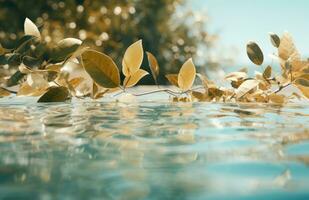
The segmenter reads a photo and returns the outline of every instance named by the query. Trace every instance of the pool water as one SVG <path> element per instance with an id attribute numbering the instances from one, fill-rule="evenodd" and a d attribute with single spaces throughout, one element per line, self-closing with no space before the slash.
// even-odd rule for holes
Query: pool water
<path id="1" fill-rule="evenodd" d="M 16 101 L 8 98 L 0 101 L 0 199 L 182 199 L 309 199 L 309 104 L 291 104 L 285 106 L 258 104 L 175 103 L 143 101 L 136 103 L 128 103 L 81 100 L 65 103 L 38 104 L 23 99 Z"/>

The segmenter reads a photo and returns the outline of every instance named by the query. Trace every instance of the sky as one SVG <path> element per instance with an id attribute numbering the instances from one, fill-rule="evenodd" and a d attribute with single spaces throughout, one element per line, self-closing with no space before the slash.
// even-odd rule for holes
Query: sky
<path id="1" fill-rule="evenodd" d="M 187 5 L 195 11 L 208 14 L 209 20 L 207 27 L 211 32 L 219 34 L 220 39 L 218 45 L 228 48 L 234 47 L 238 49 L 238 53 L 235 59 L 236 59 L 238 63 L 246 63 L 250 62 L 246 54 L 246 43 L 251 40 L 256 41 L 264 52 L 266 61 L 270 62 L 272 60 L 268 55 L 276 51 L 275 50 L 269 41 L 269 32 L 274 32 L 280 35 L 285 31 L 287 31 L 292 34 L 297 48 L 298 48 L 302 55 L 309 56 L 309 0 L 189 0 Z"/>

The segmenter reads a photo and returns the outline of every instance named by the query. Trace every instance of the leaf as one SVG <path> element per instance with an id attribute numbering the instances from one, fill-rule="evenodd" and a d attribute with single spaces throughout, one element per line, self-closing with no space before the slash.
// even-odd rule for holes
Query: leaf
<path id="1" fill-rule="evenodd" d="M 47 92 L 42 95 L 39 99 L 38 102 L 63 102 L 67 100 L 69 96 L 69 92 L 67 88 L 62 86 L 58 87 L 52 87 L 48 88 Z"/>
<path id="2" fill-rule="evenodd" d="M 151 71 L 153 77 L 155 81 L 156 85 L 158 85 L 157 78 L 159 74 L 159 66 L 157 61 L 153 54 L 149 53 L 151 52 L 146 52 L 147 56 Z"/>
<path id="3" fill-rule="evenodd" d="M 1 44 L 0 45 L 0 56 L 6 53 L 7 51 L 3 48 Z"/>
<path id="4" fill-rule="evenodd" d="M 26 18 L 24 22 L 24 31 L 25 35 L 29 35 L 37 37 L 40 41 L 41 39 L 41 35 L 37 27 L 30 19 Z"/>
<path id="5" fill-rule="evenodd" d="M 278 48 L 280 45 L 280 37 L 276 34 L 271 32 L 270 34 L 269 32 L 271 42 L 274 47 Z"/>
<path id="6" fill-rule="evenodd" d="M 12 94 L 10 92 L 0 87 L 0 98 L 7 96 L 10 96 Z"/>
<path id="7" fill-rule="evenodd" d="M 185 62 L 181 68 L 178 75 L 178 85 L 181 90 L 185 91 L 190 90 L 194 82 L 196 75 L 196 71 L 195 67 L 191 58 Z"/>
<path id="8" fill-rule="evenodd" d="M 178 74 L 168 74 L 164 76 L 168 79 L 168 80 L 170 83 L 171 84 L 177 87 L 178 87 Z"/>
<path id="9" fill-rule="evenodd" d="M 127 77 L 134 74 L 140 67 L 142 63 L 143 59 L 143 53 L 142 40 L 139 40 L 128 47 L 124 55 L 122 62 L 122 70 L 123 74 Z"/>
<path id="10" fill-rule="evenodd" d="M 267 80 L 268 79 L 271 77 L 272 70 L 271 66 L 267 66 L 263 73 L 263 78 Z"/>
<path id="11" fill-rule="evenodd" d="M 149 74 L 148 72 L 142 69 L 140 69 L 131 76 L 127 77 L 125 77 L 124 82 L 124 87 L 132 87 L 137 84 L 139 80 L 143 78 L 145 76 Z"/>
<path id="12" fill-rule="evenodd" d="M 86 71 L 95 82 L 99 85 L 105 88 L 115 88 L 119 86 L 120 86 L 120 78 L 119 71 L 116 65 L 112 59 L 108 56 L 102 53 L 92 50 L 86 50 L 82 55 L 82 60 L 83 66 Z"/>
<path id="13" fill-rule="evenodd" d="M 291 35 L 287 32 L 286 32 L 282 35 L 280 45 L 278 49 L 278 53 L 279 57 L 285 61 L 289 59 L 292 55 L 295 57 L 294 59 L 296 59 L 297 58 L 299 61 L 300 57 L 300 56 L 297 50 L 293 41 L 293 39 Z"/>
<path id="14" fill-rule="evenodd" d="M 247 78 L 247 73 L 243 72 L 232 72 L 225 76 L 225 79 L 231 81 L 237 81 Z"/>
<path id="15" fill-rule="evenodd" d="M 9 87 L 17 85 L 20 80 L 26 75 L 22 73 L 18 70 L 19 71 L 17 71 L 8 79 L 6 84 L 8 88 Z"/>
<path id="16" fill-rule="evenodd" d="M 63 61 L 67 58 L 74 54 L 75 51 L 79 48 L 82 43 L 82 41 L 78 39 L 72 38 L 67 38 L 58 42 L 56 47 L 53 48 L 51 52 L 50 59 L 52 63 L 62 62 Z"/>
<path id="17" fill-rule="evenodd" d="M 43 61 L 41 59 L 29 56 L 25 56 L 24 55 L 23 60 L 22 62 L 27 66 L 32 68 L 36 67 L 40 67 Z"/>
<path id="18" fill-rule="evenodd" d="M 27 82 L 23 82 L 20 86 L 18 92 L 17 91 L 17 96 L 40 96 L 46 92 L 46 88 L 37 88 L 39 89 L 31 87 Z"/>
<path id="19" fill-rule="evenodd" d="M 254 79 L 250 79 L 245 81 L 238 87 L 238 89 L 236 91 L 236 98 L 238 99 L 242 97 L 253 89 L 257 87 L 259 83 L 260 82 Z"/>
<path id="20" fill-rule="evenodd" d="M 300 79 L 295 80 L 295 84 L 306 87 L 309 87 L 309 80 L 302 78 L 298 78 Z M 309 88 L 308 89 L 309 91 Z"/>
<path id="21" fill-rule="evenodd" d="M 274 103 L 281 104 L 283 104 L 285 101 L 285 96 L 284 95 L 276 94 L 272 93 L 274 94 L 270 94 L 269 97 L 270 101 Z"/>
<path id="22" fill-rule="evenodd" d="M 303 86 L 300 84 L 296 84 L 297 88 L 301 91 L 304 96 L 309 99 L 309 91 L 308 87 Z"/>
<path id="23" fill-rule="evenodd" d="M 33 88 L 38 89 L 43 88 L 47 88 L 49 85 L 47 81 L 47 80 L 44 79 L 43 75 L 34 73 L 31 73 L 27 75 L 27 83 Z"/>
<path id="24" fill-rule="evenodd" d="M 264 58 L 263 53 L 259 46 L 254 42 L 250 41 L 247 45 L 247 54 L 249 58 L 254 64 L 258 65 L 262 65 Z"/>

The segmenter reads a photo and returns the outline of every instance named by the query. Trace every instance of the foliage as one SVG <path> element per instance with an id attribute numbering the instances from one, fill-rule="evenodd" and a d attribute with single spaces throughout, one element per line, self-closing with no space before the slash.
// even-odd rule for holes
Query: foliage
<path id="1" fill-rule="evenodd" d="M 99 52 L 103 52 L 111 57 L 119 67 L 123 66 L 119 58 L 123 56 L 126 49 L 129 45 L 140 39 L 143 39 L 143 49 L 150 51 L 155 55 L 160 66 L 160 73 L 157 81 L 161 84 L 167 84 L 167 81 L 163 75 L 169 73 L 176 73 L 183 62 L 191 57 L 197 60 L 199 54 L 200 59 L 197 66 L 199 69 L 207 67 L 215 67 L 217 62 L 207 58 L 217 36 L 209 33 L 206 29 L 207 21 L 206 13 L 202 13 L 204 18 L 198 17 L 197 12 L 192 12 L 183 5 L 191 2 L 184 0 L 158 0 L 154 1 L 132 0 L 111 1 L 109 0 L 91 1 L 87 0 L 29 0 L 25 1 L 15 0 L 0 0 L 0 39 L 3 46 L 10 49 L 14 48 L 19 45 L 18 40 L 23 34 L 21 27 L 26 17 L 29 17 L 37 25 L 41 33 L 42 41 L 46 43 L 47 48 L 50 48 L 58 43 L 62 38 L 73 37 L 82 40 L 84 44 Z M 142 84 L 154 84 L 153 80 L 149 75 L 142 80 Z M 142 70 L 147 64 L 147 60 L 143 59 Z M 203 46 L 203 51 L 197 49 L 199 45 Z M 15 70 L 11 67 L 10 65 L 10 70 Z M 122 75 L 120 79 L 125 79 Z"/>
<path id="2" fill-rule="evenodd" d="M 24 24 L 25 36 L 21 38 L 20 44 L 16 49 L 10 50 L 1 48 L 1 55 L 6 62 L 18 66 L 18 70 L 5 82 L 7 87 L 20 84 L 16 95 L 41 96 L 37 102 L 56 102 L 68 100 L 72 97 L 90 97 L 94 99 L 101 98 L 107 93 L 115 92 L 119 90 L 123 93 L 126 89 L 135 85 L 149 73 L 141 68 L 144 53 L 142 40 L 138 40 L 127 48 L 122 58 L 122 72 L 125 78 L 121 85 L 119 68 L 112 58 L 105 54 L 82 45 L 82 41 L 72 38 L 63 39 L 49 51 L 45 48 L 37 27 L 27 18 Z M 165 75 L 171 84 L 177 87 L 177 90 L 167 89 L 162 89 L 142 94 L 130 94 L 137 96 L 160 92 L 165 92 L 173 96 L 173 101 L 197 101 L 240 102 L 256 102 L 284 104 L 292 98 L 301 96 L 295 94 L 291 96 L 279 94 L 282 89 L 292 85 L 298 88 L 305 98 L 309 98 L 309 61 L 301 59 L 290 34 L 284 33 L 281 38 L 273 33 L 270 35 L 271 41 L 278 50 L 276 57 L 279 61 L 282 73 L 274 76 L 272 66 L 267 66 L 262 73 L 256 73 L 255 77 L 248 77 L 246 70 L 229 73 L 224 79 L 231 82 L 232 89 L 220 87 L 203 75 L 196 73 L 196 68 L 191 58 L 184 63 L 177 74 L 171 74 Z M 264 55 L 259 46 L 254 42 L 249 42 L 247 46 L 247 55 L 253 63 L 259 66 L 263 65 Z M 147 51 L 147 56 L 152 75 L 156 82 L 159 71 L 159 65 L 154 55 Z M 196 76 L 200 79 L 202 87 L 193 88 Z M 1 96 L 7 96 L 11 91 L 4 87 L 0 91 Z"/>

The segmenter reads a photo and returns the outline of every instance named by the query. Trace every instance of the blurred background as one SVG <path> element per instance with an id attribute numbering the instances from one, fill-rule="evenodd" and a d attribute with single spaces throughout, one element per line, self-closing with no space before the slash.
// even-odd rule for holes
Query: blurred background
<path id="1" fill-rule="evenodd" d="M 110 55 L 120 67 L 123 54 L 128 46 L 139 39 L 143 40 L 144 50 L 152 52 L 157 58 L 161 69 L 160 84 L 167 83 L 163 75 L 169 73 L 177 73 L 184 61 L 192 56 L 198 68 L 199 72 L 216 75 L 223 75 L 222 68 L 228 71 L 245 66 L 250 63 L 246 55 L 245 47 L 247 40 L 254 40 L 258 42 L 266 55 L 275 52 L 270 43 L 267 33 L 271 31 L 280 34 L 287 29 L 294 36 L 298 49 L 306 55 L 309 50 L 309 28 L 306 23 L 309 16 L 309 1 L 305 0 L 259 0 L 235 0 L 231 1 L 217 0 L 96 0 L 0 0 L 0 44 L 7 48 L 12 48 L 16 45 L 16 41 L 23 35 L 23 22 L 26 17 L 30 18 L 39 27 L 45 42 L 51 45 L 66 37 L 74 37 L 83 40 L 84 44 Z M 142 84 L 154 84 L 150 75 L 143 79 Z M 148 70 L 148 62 L 144 58 L 143 68 Z M 266 58 L 266 64 L 271 64 L 272 60 Z"/>

